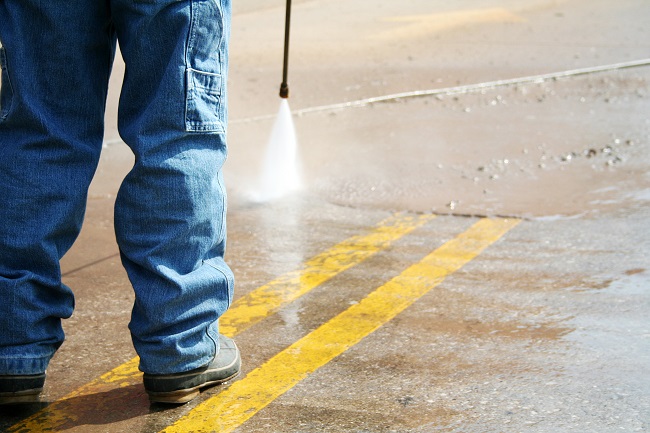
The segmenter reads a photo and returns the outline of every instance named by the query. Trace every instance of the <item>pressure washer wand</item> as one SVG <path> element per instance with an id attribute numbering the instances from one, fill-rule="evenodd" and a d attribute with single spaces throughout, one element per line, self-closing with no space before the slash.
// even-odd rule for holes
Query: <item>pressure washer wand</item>
<path id="1" fill-rule="evenodd" d="M 287 0 L 286 5 L 285 31 L 284 48 L 283 71 L 283 80 L 281 84 L 279 94 L 281 98 L 287 99 L 289 95 L 289 88 L 287 80 L 288 70 L 288 62 L 289 40 L 290 25 L 291 5 L 291 0 Z"/>

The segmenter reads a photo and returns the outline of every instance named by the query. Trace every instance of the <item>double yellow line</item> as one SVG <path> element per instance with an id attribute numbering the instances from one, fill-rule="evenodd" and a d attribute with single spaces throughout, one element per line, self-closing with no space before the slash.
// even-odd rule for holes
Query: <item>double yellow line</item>
<path id="1" fill-rule="evenodd" d="M 445 244 L 370 294 L 362 300 L 278 354 L 243 378 L 202 403 L 163 432 L 230 432 L 310 374 L 361 340 L 394 317 L 441 282 L 446 276 L 463 266 L 519 222 L 512 219 L 481 219 L 465 232 Z M 431 220 L 433 216 L 413 216 L 398 214 L 382 222 L 366 235 L 352 237 L 306 262 L 302 269 L 285 275 L 239 299 L 221 319 L 221 329 L 226 335 L 234 336 L 336 275 L 387 248 L 393 242 Z M 80 418 L 79 407 L 65 403 L 75 397 L 100 392 L 107 389 L 134 385 L 140 381 L 135 358 L 49 406 L 33 416 L 10 428 L 9 432 L 55 430 Z"/>

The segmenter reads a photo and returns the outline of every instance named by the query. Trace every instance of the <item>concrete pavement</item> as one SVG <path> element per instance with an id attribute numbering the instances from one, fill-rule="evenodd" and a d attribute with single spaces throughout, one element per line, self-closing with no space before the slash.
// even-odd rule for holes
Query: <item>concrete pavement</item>
<path id="1" fill-rule="evenodd" d="M 230 158 L 225 172 L 230 193 L 228 260 L 237 276 L 236 305 L 279 304 L 258 322 L 248 321 L 236 307 L 228 320 L 244 355 L 244 375 L 230 385 L 204 392 L 198 401 L 173 410 L 149 405 L 132 362 L 134 355 L 127 331 L 132 295 L 112 234 L 112 206 L 116 190 L 133 159 L 112 126 L 106 133 L 106 147 L 91 191 L 85 228 L 63 263 L 65 282 L 75 290 L 78 308 L 65 325 L 68 339 L 50 366 L 43 405 L 0 411 L 0 429 L 15 431 L 119 432 L 123 431 L 352 432 L 592 432 L 645 431 L 650 427 L 650 296 L 649 235 L 650 66 L 619 69 L 616 64 L 648 58 L 650 6 L 644 0 L 496 1 L 294 1 L 289 101 L 294 111 L 414 90 L 450 89 L 438 95 L 396 100 L 347 109 L 326 109 L 294 116 L 304 175 L 303 190 L 267 204 L 253 201 L 266 142 L 277 107 L 280 78 L 283 5 L 264 0 L 248 0 L 235 4 L 230 91 Z M 609 65 L 604 72 L 455 92 L 459 86 Z M 326 342 L 332 353 L 289 358 L 317 347 L 309 341 Z M 118 86 L 112 87 L 110 113 L 114 112 Z M 264 299 L 259 288 L 273 287 Z M 119 63 L 112 81 L 119 84 Z M 498 234 L 491 224 L 504 225 Z"/>

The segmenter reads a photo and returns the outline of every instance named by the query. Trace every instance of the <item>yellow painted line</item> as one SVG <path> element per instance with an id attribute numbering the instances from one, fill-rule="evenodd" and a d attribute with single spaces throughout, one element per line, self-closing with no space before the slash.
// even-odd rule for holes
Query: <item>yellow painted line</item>
<path id="1" fill-rule="evenodd" d="M 240 380 L 204 402 L 174 424 L 163 430 L 162 433 L 232 432 L 255 414 L 321 367 L 360 341 L 390 320 L 443 281 L 445 277 L 454 272 L 470 261 L 517 224 L 519 220 L 509 219 L 482 219 L 465 232 L 442 246 L 370 294 L 359 303 L 351 307 L 275 356 Z"/>
<path id="2" fill-rule="evenodd" d="M 398 213 L 382 221 L 366 234 L 352 237 L 338 244 L 308 260 L 301 269 L 288 273 L 236 300 L 231 307 L 220 319 L 220 332 L 231 337 L 257 323 L 289 303 L 340 273 L 362 262 L 377 253 L 388 248 L 390 244 L 433 219 L 435 215 L 411 215 Z M 141 375 L 138 369 L 138 358 L 136 357 L 58 400 L 32 416 L 9 428 L 8 432 L 41 431 L 54 431 L 74 422 L 95 409 L 81 406 L 74 403 L 80 396 L 96 394 L 120 387 L 124 388 L 141 382 Z M 114 406 L 105 400 L 103 411 L 119 411 L 123 402 L 116 400 Z M 113 394 L 117 400 L 119 395 Z"/>
<path id="3" fill-rule="evenodd" d="M 235 301 L 229 310 L 220 318 L 220 331 L 225 335 L 234 335 L 253 325 L 285 305 L 310 291 L 338 274 L 367 259 L 378 252 L 386 249 L 395 240 L 409 233 L 434 218 L 434 215 L 414 215 L 397 214 L 383 221 L 369 234 L 351 237 L 307 261 L 302 269 L 290 272 L 267 284 L 260 287 L 250 294 Z"/>

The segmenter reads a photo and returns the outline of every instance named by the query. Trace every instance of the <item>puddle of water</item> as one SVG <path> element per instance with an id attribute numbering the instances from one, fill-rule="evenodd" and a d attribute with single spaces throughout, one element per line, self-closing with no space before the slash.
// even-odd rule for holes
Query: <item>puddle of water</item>
<path id="1" fill-rule="evenodd" d="M 637 191 L 628 195 L 630 198 L 636 201 L 650 201 L 650 189 L 644 189 L 646 190 Z"/>
<path id="2" fill-rule="evenodd" d="M 613 281 L 603 292 L 619 295 L 648 295 L 650 292 L 650 272 L 644 269 L 631 269 L 626 272 L 625 276 Z"/>
<path id="3" fill-rule="evenodd" d="M 587 212 L 582 212 L 577 214 L 571 215 L 562 215 L 560 214 L 544 216 L 537 217 L 530 215 L 526 216 L 532 220 L 544 222 L 552 222 L 570 220 L 574 220 L 579 219 L 585 216 Z"/>

